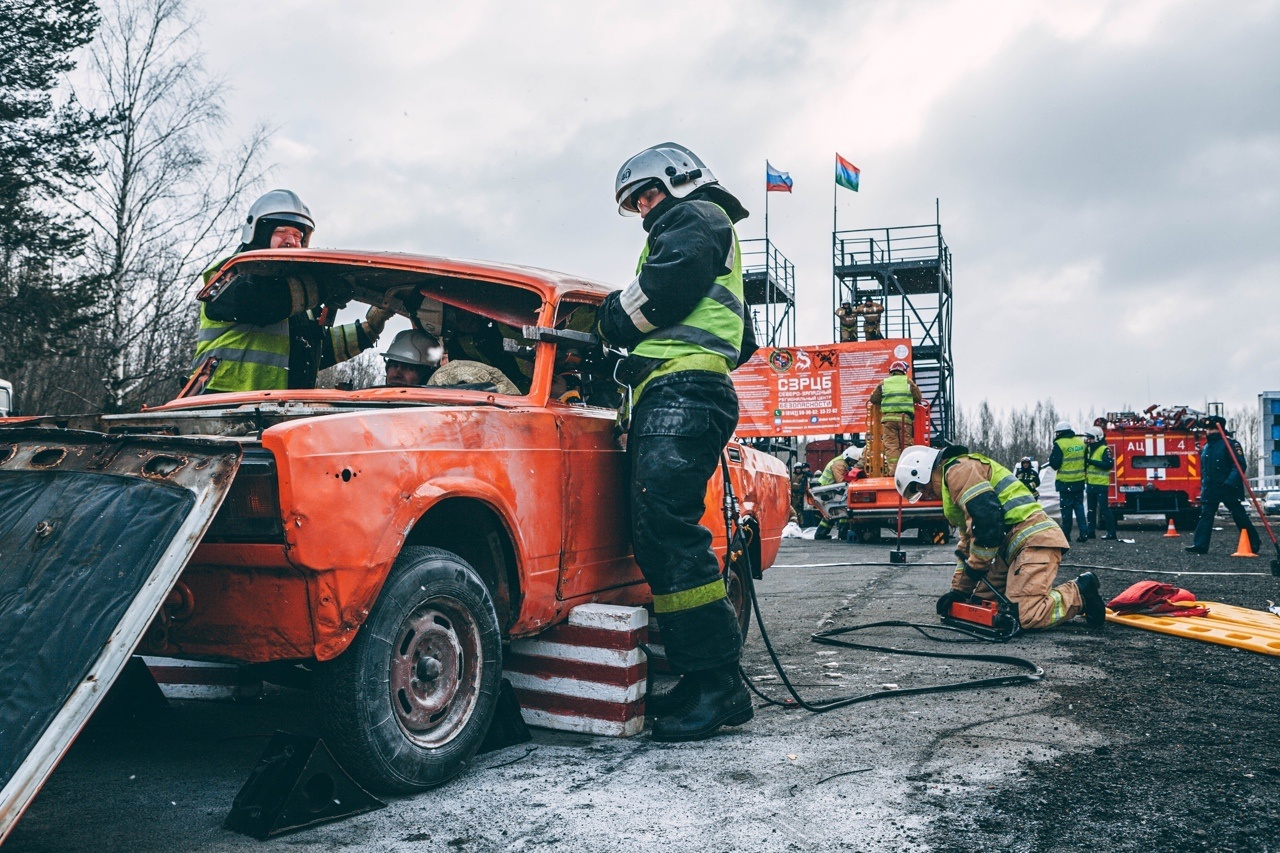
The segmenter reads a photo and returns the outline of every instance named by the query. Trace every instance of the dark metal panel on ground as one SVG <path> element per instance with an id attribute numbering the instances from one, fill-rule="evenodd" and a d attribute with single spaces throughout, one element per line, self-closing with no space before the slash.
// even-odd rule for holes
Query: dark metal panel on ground
<path id="1" fill-rule="evenodd" d="M 5 838 L 119 674 L 201 538 L 234 477 L 242 453 L 235 442 L 151 437 L 113 437 L 91 432 L 20 428 L 0 430 L 0 842 Z"/>

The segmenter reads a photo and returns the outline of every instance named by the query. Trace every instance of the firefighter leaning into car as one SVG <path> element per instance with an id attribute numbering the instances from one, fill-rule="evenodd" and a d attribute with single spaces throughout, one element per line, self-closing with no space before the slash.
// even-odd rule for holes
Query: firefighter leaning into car
<path id="1" fill-rule="evenodd" d="M 863 450 L 855 446 L 850 446 L 827 463 L 820 475 L 816 484 L 820 487 L 846 482 L 850 479 L 850 475 L 861 462 Z M 831 538 L 831 529 L 834 523 L 830 518 L 824 516 L 817 526 L 814 539 L 824 540 Z M 838 530 L 843 533 L 843 525 Z"/>
<path id="2" fill-rule="evenodd" d="M 1260 538 L 1241 502 L 1244 496 L 1244 485 L 1232 456 L 1243 464 L 1244 455 L 1238 442 L 1227 432 L 1228 442 L 1224 442 L 1220 427 L 1225 433 L 1225 419 L 1215 415 L 1207 418 L 1205 422 L 1209 429 L 1205 444 L 1200 454 L 1201 492 L 1201 514 L 1195 529 L 1192 546 L 1185 548 L 1186 552 L 1203 555 L 1208 552 L 1217 510 L 1220 504 L 1228 510 L 1238 529 L 1246 531 L 1253 553 L 1259 553 Z"/>
<path id="3" fill-rule="evenodd" d="M 650 587 L 670 667 L 682 676 L 673 691 L 648 697 L 647 710 L 656 716 L 651 737 L 662 742 L 709 738 L 722 725 L 741 725 L 753 717 L 752 701 L 738 670 L 742 637 L 712 545 L 712 532 L 700 524 L 709 477 L 718 475 L 721 457 L 738 421 L 738 400 L 729 374 L 756 350 L 752 327 L 745 320 L 742 264 L 734 223 L 748 215 L 740 201 L 722 187 L 705 164 L 686 147 L 665 142 L 634 155 L 621 166 L 615 184 L 615 199 L 621 214 L 638 214 L 648 235 L 640 256 L 636 278 L 623 290 L 610 294 L 599 309 L 598 330 L 607 343 L 630 350 L 615 375 L 632 389 L 626 444 L 631 472 L 631 517 L 634 557 Z"/>
<path id="4" fill-rule="evenodd" d="M 881 417 L 884 471 L 892 471 L 903 448 L 911 444 L 914 434 L 915 405 L 921 402 L 922 398 L 919 388 L 907 375 L 908 369 L 906 362 L 900 360 L 890 363 L 890 373 L 873 391 L 870 397 L 870 403 L 880 408 Z"/>
<path id="5" fill-rule="evenodd" d="M 941 499 L 946 519 L 958 528 L 957 566 L 952 578 L 952 590 L 937 601 L 939 616 L 947 614 L 952 602 L 965 600 L 972 595 L 989 600 L 995 597 L 979 580 L 984 578 L 1017 606 L 1019 622 L 1027 630 L 1050 628 L 1083 612 L 1090 627 L 1103 627 L 1106 612 L 1096 576 L 1088 571 L 1070 582 L 1053 586 L 1063 554 L 1070 548 L 1067 539 L 1026 488 L 1007 468 L 988 458 L 958 445 L 940 449 L 916 445 L 905 449 L 895 471 L 895 487 L 910 502 Z"/>
<path id="6" fill-rule="evenodd" d="M 1115 516 L 1109 505 L 1109 493 L 1114 459 L 1105 439 L 1105 431 L 1096 425 L 1086 429 L 1086 488 L 1088 529 L 1087 538 L 1095 538 L 1100 525 L 1105 526 L 1106 534 L 1102 537 L 1105 541 L 1118 539 Z"/>
<path id="7" fill-rule="evenodd" d="M 1035 498 L 1039 498 L 1038 490 L 1040 485 L 1040 479 L 1038 473 L 1032 464 L 1031 458 L 1025 456 L 1020 460 L 1019 467 L 1016 469 L 1015 474 L 1021 482 L 1025 485 Z"/>
<path id="8" fill-rule="evenodd" d="M 392 387 L 426 386 L 441 363 L 443 348 L 434 336 L 416 329 L 408 329 L 397 334 L 383 356 L 386 367 L 386 385 Z"/>
<path id="9" fill-rule="evenodd" d="M 319 284 L 310 276 L 268 277 L 238 272 L 212 290 L 208 286 L 232 255 L 213 264 L 203 274 L 198 336 L 191 379 L 181 397 L 200 393 L 313 388 L 318 371 L 353 357 L 372 346 L 392 312 L 371 306 L 364 321 L 333 327 L 328 320 L 333 308 L 316 314 L 326 299 Z M 291 190 L 272 190 L 252 204 L 235 255 L 254 249 L 295 249 L 307 247 L 315 224 L 307 207 Z"/>
<path id="10" fill-rule="evenodd" d="M 1078 519 L 1080 530 L 1078 541 L 1085 542 L 1090 532 L 1084 504 L 1086 475 L 1085 460 L 1085 443 L 1073 430 L 1068 422 L 1060 421 L 1055 426 L 1054 444 L 1047 465 L 1056 471 L 1055 488 L 1059 492 L 1062 530 L 1067 540 L 1071 537 L 1073 518 Z"/>

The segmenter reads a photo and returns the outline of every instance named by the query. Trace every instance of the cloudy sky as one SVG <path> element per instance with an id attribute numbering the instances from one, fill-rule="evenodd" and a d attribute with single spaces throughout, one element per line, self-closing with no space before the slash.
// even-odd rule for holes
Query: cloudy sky
<path id="1" fill-rule="evenodd" d="M 613 177 L 624 158 L 654 142 L 674 139 L 694 149 L 754 213 L 738 229 L 743 238 L 763 236 L 764 160 L 792 174 L 796 191 L 770 197 L 770 237 L 797 266 L 800 342 L 830 341 L 833 155 L 836 150 L 863 169 L 861 193 L 839 192 L 841 228 L 931 223 L 936 196 L 956 269 L 954 347 L 959 404 L 1009 407 L 1050 397 L 1067 412 L 1215 400 L 1241 406 L 1280 383 L 1280 3 L 1276 2 L 824 2 L 487 2 L 237 2 L 199 4 L 207 66 L 228 80 L 233 131 L 263 120 L 275 126 L 272 182 L 302 193 L 320 222 L 313 245 L 411 251 L 533 264 L 621 285 L 629 280 L 643 236 L 636 220 L 618 217 L 612 200 Z"/>

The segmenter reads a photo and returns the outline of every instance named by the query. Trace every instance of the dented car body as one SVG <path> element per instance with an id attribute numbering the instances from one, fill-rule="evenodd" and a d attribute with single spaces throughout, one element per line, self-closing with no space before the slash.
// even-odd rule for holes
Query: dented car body
<path id="1" fill-rule="evenodd" d="M 476 387 L 377 387 L 353 391 L 297 390 L 205 395 L 178 400 L 137 414 L 63 419 L 28 417 L 7 422 L 48 432 L 50 446 L 67 427 L 114 437 L 145 436 L 232 444 L 242 457 L 228 494 L 141 642 L 141 653 L 246 663 L 344 669 L 338 665 L 372 616 L 403 639 L 381 674 L 402 734 L 425 755 L 447 749 L 461 734 L 439 742 L 438 731 L 467 692 L 487 693 L 492 675 L 460 663 L 469 654 L 500 674 L 500 649 L 483 649 L 485 609 L 491 606 L 499 641 L 537 634 L 583 603 L 644 604 L 652 598 L 630 554 L 627 461 L 616 440 L 616 409 L 586 394 L 586 404 L 561 402 L 551 394 L 556 383 L 590 384 L 560 342 L 522 337 L 527 327 L 587 329 L 608 289 L 593 282 L 528 268 L 392 254 L 310 251 L 263 251 L 236 256 L 219 274 L 308 275 L 322 282 L 333 299 L 384 305 L 451 341 L 450 325 L 481 331 L 520 357 L 519 396 Z M 789 482 L 782 462 L 733 442 L 725 449 L 735 494 L 751 528 L 754 566 L 765 568 L 775 559 L 789 507 Z M 464 592 L 440 592 L 442 604 L 378 601 L 395 572 L 425 571 L 442 553 L 478 578 L 490 603 L 472 606 Z M 448 778 L 388 767 L 380 758 L 356 776 L 377 789 L 410 790 Z M 704 519 L 722 556 L 725 548 L 721 477 L 709 483 Z M 476 355 L 476 348 L 450 344 L 450 359 Z M 420 660 L 447 660 L 443 675 Z M 476 721 L 481 738 L 489 717 Z"/>

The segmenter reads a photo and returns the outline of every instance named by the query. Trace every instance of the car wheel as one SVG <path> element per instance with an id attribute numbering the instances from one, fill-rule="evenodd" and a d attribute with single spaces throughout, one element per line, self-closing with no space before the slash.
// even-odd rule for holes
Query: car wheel
<path id="1" fill-rule="evenodd" d="M 339 657 L 318 667 L 316 685 L 325 740 L 344 767 L 360 782 L 375 791 L 405 793 L 440 785 L 461 772 L 475 755 L 493 719 L 501 678 L 501 638 L 491 594 L 475 570 L 456 554 L 436 548 L 406 547 L 394 564 L 372 610 L 352 644 Z"/>
<path id="2" fill-rule="evenodd" d="M 1194 530 L 1198 523 L 1200 514 L 1198 510 L 1188 510 L 1179 512 L 1175 518 L 1175 525 L 1180 532 L 1188 533 Z"/>

